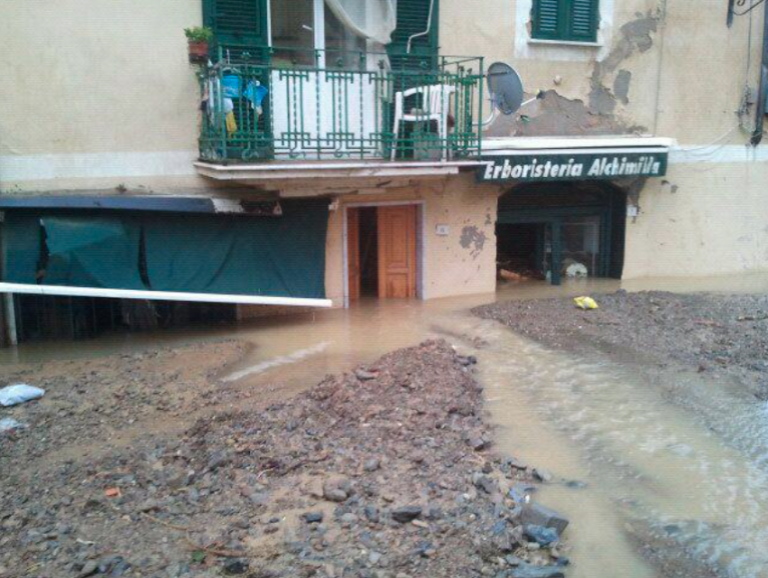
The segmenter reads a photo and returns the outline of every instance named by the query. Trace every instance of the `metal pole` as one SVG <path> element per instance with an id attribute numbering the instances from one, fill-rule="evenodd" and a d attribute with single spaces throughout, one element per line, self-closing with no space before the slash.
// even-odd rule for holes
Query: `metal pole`
<path id="1" fill-rule="evenodd" d="M 763 136 L 764 122 L 764 117 L 766 113 L 766 100 L 768 97 L 768 6 L 764 5 L 763 9 L 764 15 L 763 39 L 762 50 L 762 57 L 760 69 L 760 75 L 758 97 L 756 108 L 755 127 L 751 137 L 750 141 L 753 146 L 757 146 L 761 141 Z"/>
<path id="2" fill-rule="evenodd" d="M 4 313 L 6 328 L 7 340 L 10 346 L 14 346 L 18 345 L 18 340 L 16 320 L 14 301 L 14 298 L 12 294 L 5 294 L 3 297 Z"/>
<path id="3" fill-rule="evenodd" d="M 561 285 L 562 259 L 562 234 L 561 223 L 558 219 L 551 222 L 551 241 L 552 245 L 551 258 L 551 284 L 555 286 Z"/>
<path id="4" fill-rule="evenodd" d="M 0 282 L 0 293 L 77 297 L 99 297 L 108 298 L 171 301 L 268 305 L 308 307 L 328 308 L 332 307 L 332 300 L 325 299 L 261 296 L 228 294 L 173 292 L 141 290 L 112 289 L 68 286 L 37 285 Z"/>

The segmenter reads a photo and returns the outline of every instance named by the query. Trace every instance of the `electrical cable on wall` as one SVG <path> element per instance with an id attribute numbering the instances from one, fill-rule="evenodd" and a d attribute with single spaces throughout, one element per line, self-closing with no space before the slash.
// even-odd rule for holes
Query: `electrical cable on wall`
<path id="1" fill-rule="evenodd" d="M 746 9 L 740 12 L 734 11 L 736 10 L 731 10 L 731 14 L 738 16 L 742 16 L 747 14 L 765 2 L 767 0 L 752 0 L 752 4 Z M 747 0 L 736 0 L 736 6 L 742 7 L 747 4 Z"/>

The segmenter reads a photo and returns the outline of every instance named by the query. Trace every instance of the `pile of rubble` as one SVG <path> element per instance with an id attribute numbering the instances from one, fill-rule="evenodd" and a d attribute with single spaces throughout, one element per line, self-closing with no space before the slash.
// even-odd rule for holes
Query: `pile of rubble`
<path id="1" fill-rule="evenodd" d="M 86 457 L 41 471 L 28 485 L 11 487 L 0 479 L 0 576 L 148 576 L 156 577 L 241 575 L 250 578 L 319 576 L 385 578 L 491 576 L 497 578 L 561 577 L 568 560 L 561 536 L 569 521 L 531 500 L 535 482 L 547 481 L 551 477 L 512 459 L 492 455 L 490 434 L 482 419 L 482 392 L 472 375 L 475 359 L 460 356 L 444 341 L 432 341 L 384 356 L 374 364 L 345 375 L 324 378 L 314 389 L 265 410 L 228 412 L 200 420 L 181 439 L 150 436 L 136 444 L 91 461 Z"/>

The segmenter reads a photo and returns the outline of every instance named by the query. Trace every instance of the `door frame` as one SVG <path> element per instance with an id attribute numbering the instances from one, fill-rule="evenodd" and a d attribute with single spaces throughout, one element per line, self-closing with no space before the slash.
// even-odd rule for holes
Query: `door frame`
<path id="1" fill-rule="evenodd" d="M 343 276 L 343 308 L 349 308 L 350 304 L 349 294 L 348 229 L 348 208 L 374 207 L 385 206 L 401 206 L 416 205 L 416 299 L 424 300 L 424 278 L 426 266 L 426 202 L 422 200 L 413 200 L 411 201 L 391 201 L 346 203 L 342 205 L 342 222 Z"/>

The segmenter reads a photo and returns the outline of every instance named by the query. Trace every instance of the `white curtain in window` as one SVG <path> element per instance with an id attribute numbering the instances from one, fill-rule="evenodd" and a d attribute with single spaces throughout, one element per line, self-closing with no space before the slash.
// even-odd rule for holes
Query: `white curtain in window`
<path id="1" fill-rule="evenodd" d="M 325 0 L 327 5 L 343 25 L 355 34 L 380 45 L 385 46 L 391 42 L 391 35 L 396 26 L 396 6 L 397 0 Z"/>

